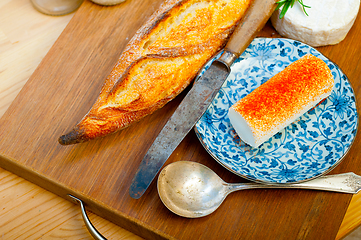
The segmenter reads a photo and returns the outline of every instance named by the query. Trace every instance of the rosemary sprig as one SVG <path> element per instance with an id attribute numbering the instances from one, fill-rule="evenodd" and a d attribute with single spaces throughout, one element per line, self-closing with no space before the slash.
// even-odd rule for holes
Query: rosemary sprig
<path id="1" fill-rule="evenodd" d="M 276 10 L 277 10 L 283 6 L 283 7 L 280 14 L 279 18 L 282 19 L 290 7 L 292 8 L 296 0 L 281 0 L 276 3 L 278 3 L 278 7 L 277 5 Z M 309 8 L 311 7 L 303 4 L 303 0 L 297 0 L 299 4 L 301 4 L 302 7 L 305 14 L 308 16 L 308 15 L 305 8 Z"/>

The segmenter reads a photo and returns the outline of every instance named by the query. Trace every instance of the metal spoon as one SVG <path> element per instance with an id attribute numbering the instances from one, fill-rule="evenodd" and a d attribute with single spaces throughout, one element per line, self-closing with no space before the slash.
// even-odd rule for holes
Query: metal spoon
<path id="1" fill-rule="evenodd" d="M 178 215 L 189 218 L 193 218 L 202 217 L 210 214 L 218 208 L 229 193 L 239 190 L 262 188 L 290 188 L 309 189 L 331 191 L 356 194 L 361 188 L 361 177 L 353 173 L 349 173 L 325 176 L 301 183 L 272 185 L 253 183 L 230 184 L 223 181 L 217 174 L 207 167 L 199 163 L 186 161 L 179 161 L 168 165 L 161 171 L 158 180 L 158 192 L 162 201 L 169 210 Z"/>

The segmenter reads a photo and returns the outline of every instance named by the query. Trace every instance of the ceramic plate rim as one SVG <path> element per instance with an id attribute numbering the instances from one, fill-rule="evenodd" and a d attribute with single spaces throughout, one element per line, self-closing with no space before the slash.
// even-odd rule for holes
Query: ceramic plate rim
<path id="1" fill-rule="evenodd" d="M 355 107 L 356 117 L 355 133 L 349 147 L 345 150 L 343 155 L 332 165 L 327 169 L 312 176 L 307 177 L 296 181 L 286 182 L 273 181 L 269 181 L 252 176 L 249 176 L 240 172 L 236 171 L 230 167 L 226 164 L 208 147 L 199 130 L 197 126 L 202 121 L 202 117 L 194 127 L 195 133 L 202 145 L 205 149 L 212 157 L 214 159 L 222 166 L 233 173 L 239 176 L 252 181 L 261 183 L 266 184 L 292 184 L 307 181 L 319 177 L 328 173 L 341 163 L 345 157 L 352 146 L 356 137 L 358 129 L 359 121 L 359 115 Z M 356 98 L 352 86 L 347 77 L 339 67 L 333 62 L 317 50 L 312 47 L 298 41 L 290 39 L 284 38 L 265 38 L 261 37 L 253 40 L 250 46 L 253 44 L 258 43 L 262 41 L 270 41 L 277 40 L 281 42 L 297 42 L 299 45 L 309 47 L 311 52 L 312 50 L 318 54 L 323 58 L 326 59 L 335 66 L 341 75 L 345 76 L 345 80 L 350 86 L 356 107 Z M 248 59 L 240 59 L 244 61 Z M 253 51 L 248 49 L 251 53 Z M 242 58 L 243 54 L 239 57 Z"/>

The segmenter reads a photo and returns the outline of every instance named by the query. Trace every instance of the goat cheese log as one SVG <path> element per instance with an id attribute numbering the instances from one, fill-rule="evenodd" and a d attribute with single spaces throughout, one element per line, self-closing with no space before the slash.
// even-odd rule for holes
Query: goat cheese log
<path id="1" fill-rule="evenodd" d="M 305 9 L 308 15 L 303 12 L 301 4 L 296 3 L 291 9 L 290 7 L 285 15 L 281 20 L 279 17 L 282 9 L 279 9 L 273 13 L 271 20 L 272 24 L 280 35 L 303 42 L 314 47 L 338 44 L 345 38 L 353 25 L 358 13 L 360 5 L 360 0 L 303 0 L 304 4 L 310 7 Z"/>
<path id="2" fill-rule="evenodd" d="M 229 117 L 230 121 L 238 135 L 244 142 L 253 147 L 257 147 L 301 116 L 311 108 L 315 106 L 322 100 L 330 95 L 334 85 L 334 80 L 331 71 L 325 62 L 310 54 L 308 54 L 294 62 L 243 98 L 233 105 L 229 110 Z"/>
<path id="3" fill-rule="evenodd" d="M 59 138 L 59 143 L 64 145 L 73 144 L 86 141 L 112 133 L 124 128 L 160 108 L 173 99 L 190 84 L 204 64 L 223 48 L 238 23 L 251 4 L 252 0 L 167 0 L 137 32 L 127 45 L 115 66 L 107 78 L 95 103 L 83 119 L 68 133 Z"/>

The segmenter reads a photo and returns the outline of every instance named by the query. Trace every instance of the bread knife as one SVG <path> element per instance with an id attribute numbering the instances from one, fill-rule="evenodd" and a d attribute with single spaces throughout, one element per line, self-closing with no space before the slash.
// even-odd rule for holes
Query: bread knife
<path id="1" fill-rule="evenodd" d="M 264 26 L 277 6 L 277 0 L 254 0 L 245 15 L 239 23 L 219 58 L 213 61 L 210 66 L 200 77 L 196 79 L 192 87 L 161 131 L 153 143 L 144 157 L 132 181 L 129 191 L 130 196 L 135 199 L 139 199 L 144 193 L 169 157 L 192 128 L 204 113 L 230 73 L 230 67 L 249 45 L 256 35 Z"/>

